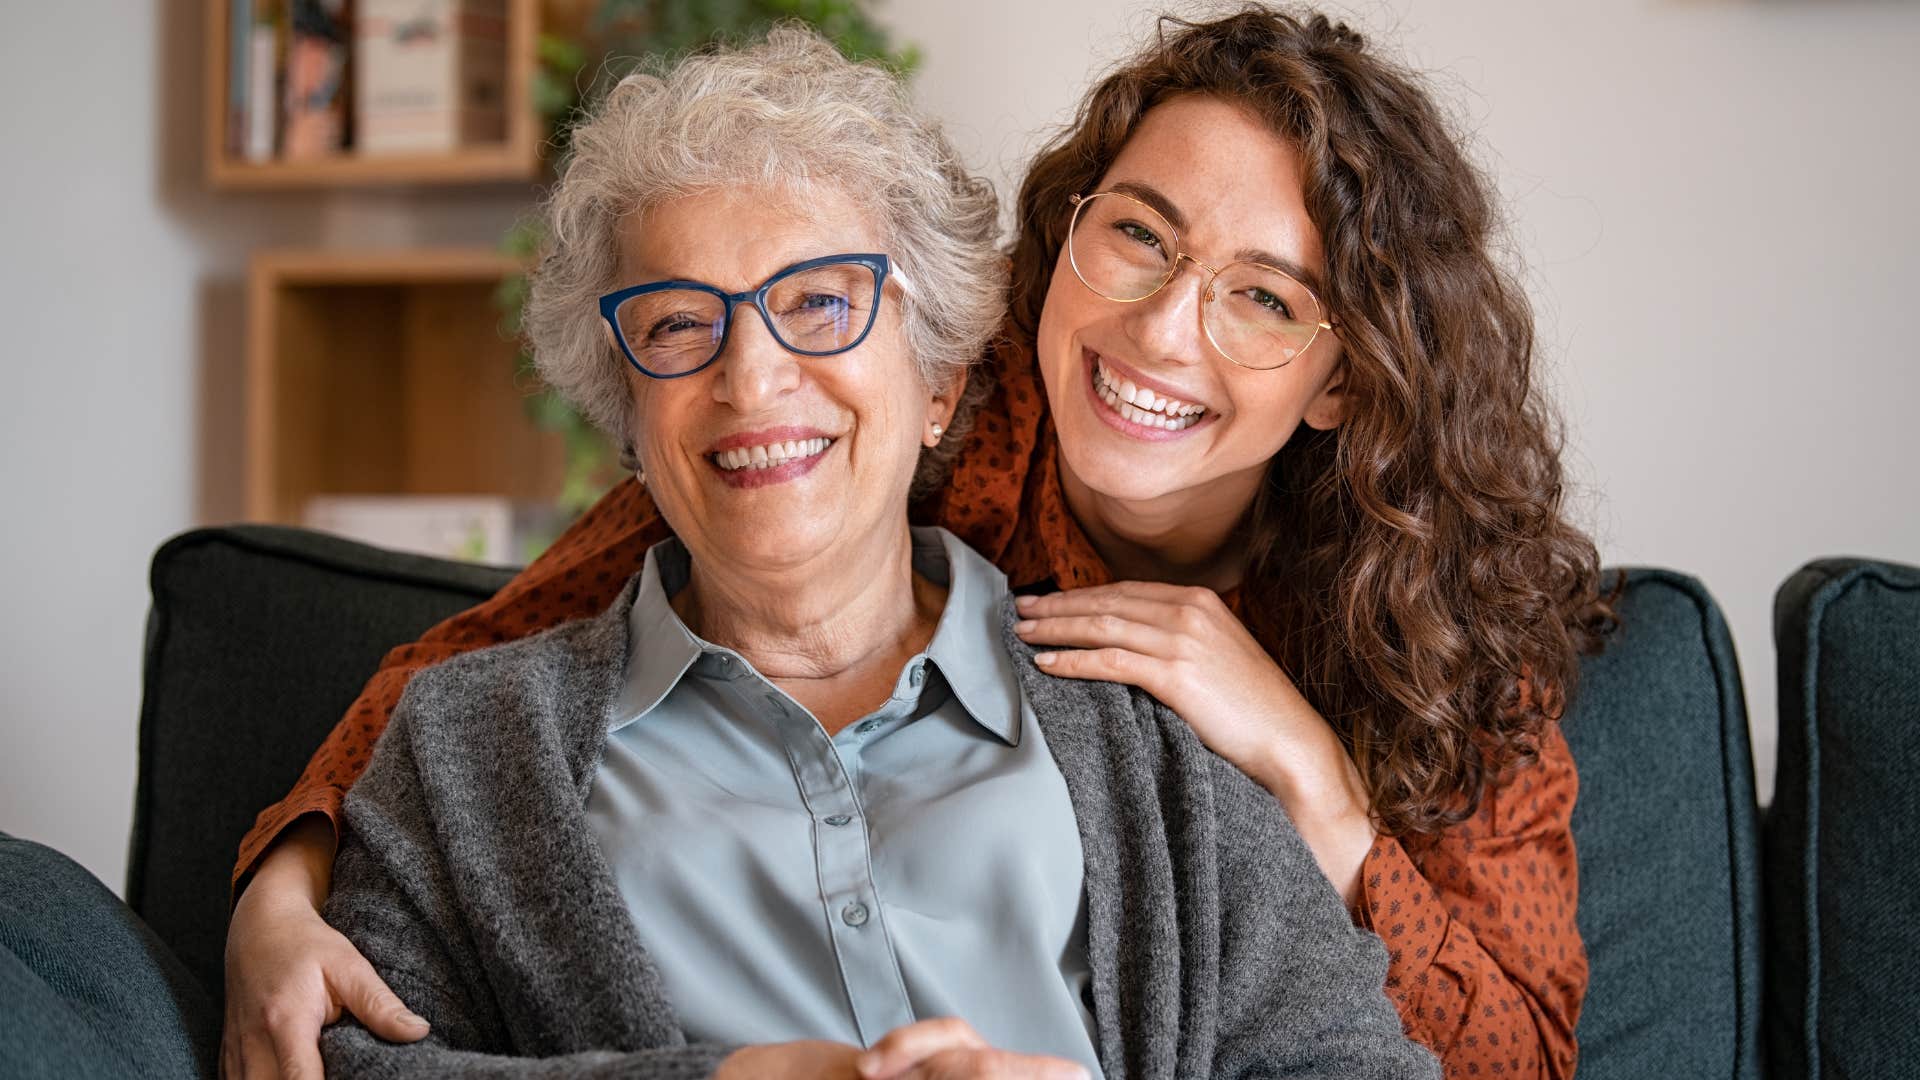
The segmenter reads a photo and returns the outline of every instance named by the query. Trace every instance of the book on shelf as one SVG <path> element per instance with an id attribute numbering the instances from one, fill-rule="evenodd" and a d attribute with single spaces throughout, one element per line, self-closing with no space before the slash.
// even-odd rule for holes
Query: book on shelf
<path id="1" fill-rule="evenodd" d="M 309 160 L 337 155 L 349 146 L 348 127 L 350 114 L 348 109 L 350 18 L 348 0 L 291 0 L 285 73 L 283 156 L 291 160 Z"/>
<path id="2" fill-rule="evenodd" d="M 247 76 L 244 108 L 246 125 L 242 156 L 251 161 L 265 161 L 273 158 L 277 149 L 279 84 L 284 8 L 280 0 L 250 0 L 247 22 L 235 28 L 234 37 L 239 38 L 243 27 L 247 50 Z"/>
<path id="3" fill-rule="evenodd" d="M 368 154 L 445 152 L 476 143 L 502 142 L 506 131 L 506 0 L 360 0 L 360 17 L 355 21 L 355 130 L 358 150 Z"/>
<path id="4" fill-rule="evenodd" d="M 506 140 L 508 0 L 229 0 L 225 155 L 242 161 L 312 160 L 348 154 L 388 155 L 445 153 L 476 144 L 501 144 Z"/>
<path id="5" fill-rule="evenodd" d="M 226 84 L 226 106 L 223 150 L 230 157 L 240 157 L 245 154 L 248 135 L 249 54 L 251 49 L 250 28 L 252 0 L 228 0 L 228 20 L 229 32 L 227 38 L 228 70 Z"/>

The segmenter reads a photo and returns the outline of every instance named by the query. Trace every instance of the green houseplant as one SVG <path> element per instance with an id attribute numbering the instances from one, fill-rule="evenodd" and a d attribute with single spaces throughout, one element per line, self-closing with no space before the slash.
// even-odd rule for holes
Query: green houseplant
<path id="1" fill-rule="evenodd" d="M 648 57 L 674 56 L 719 40 L 735 41 L 753 38 L 778 21 L 799 21 L 812 26 L 854 59 L 877 59 L 907 75 L 918 65 L 918 52 L 911 46 L 895 49 L 886 30 L 871 16 L 872 0 L 601 0 L 578 36 L 543 34 L 539 42 L 540 64 L 533 85 L 535 105 L 550 133 L 547 145 L 554 161 L 565 158 L 572 123 L 582 108 Z M 562 520 L 571 520 L 606 492 L 622 475 L 616 452 L 603 436 L 555 394 L 543 388 L 527 397 L 528 414 L 539 427 L 559 433 L 565 443 L 566 474 L 557 509 Z M 496 297 L 508 330 L 517 336 L 529 284 L 522 274 L 504 281 Z M 502 248 L 527 263 L 544 242 L 538 221 L 529 218 L 510 231 Z M 519 377 L 530 385 L 537 385 L 531 357 L 523 348 L 517 359 Z"/>

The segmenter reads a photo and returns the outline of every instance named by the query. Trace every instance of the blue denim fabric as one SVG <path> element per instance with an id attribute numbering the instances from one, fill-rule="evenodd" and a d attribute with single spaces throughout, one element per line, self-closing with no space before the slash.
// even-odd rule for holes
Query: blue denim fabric
<path id="1" fill-rule="evenodd" d="M 0 833 L 0 1077 L 210 1077 L 215 1073 L 219 1020 L 206 996 L 173 955 L 124 904 L 86 870 L 49 848 Z"/>

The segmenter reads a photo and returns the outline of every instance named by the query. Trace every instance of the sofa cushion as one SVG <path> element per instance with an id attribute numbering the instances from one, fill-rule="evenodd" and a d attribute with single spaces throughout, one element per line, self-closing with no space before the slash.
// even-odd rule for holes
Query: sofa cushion
<path id="1" fill-rule="evenodd" d="M 213 1077 L 218 1038 L 218 1016 L 204 991 L 167 949 L 102 883 L 67 857 L 41 845 L 0 833 L 0 1077 Z"/>
<path id="2" fill-rule="evenodd" d="M 240 839 L 259 811 L 283 797 L 390 647 L 414 640 L 431 625 L 492 595 L 512 571 L 394 553 L 304 530 L 259 525 L 189 531 L 165 543 L 153 558 L 139 749 L 139 772 L 127 883 L 127 900 L 218 1002 L 222 996 L 222 964 L 230 874 Z"/>
<path id="3" fill-rule="evenodd" d="M 1591 965 L 1591 987 L 1578 1026 L 1582 1080 L 1663 1076 L 1752 1078 L 1759 1076 L 1760 946 L 1757 826 L 1747 721 L 1735 654 L 1724 619 L 1708 592 L 1691 576 L 1645 569 L 1630 571 L 1620 605 L 1621 625 L 1603 654 L 1587 659 L 1572 710 L 1563 724 L 1581 777 L 1573 821 L 1581 878 L 1578 920 Z"/>
<path id="4" fill-rule="evenodd" d="M 1781 725 L 1776 793 L 1767 825 L 1770 988 L 1767 1013 L 1773 1064 L 1782 1075 L 1863 1078 L 1911 1076 L 1920 1055 L 1919 999 L 1911 966 L 1920 954 L 1920 865 L 1913 857 L 1920 848 L 1920 568 L 1854 559 L 1832 559 L 1811 563 L 1785 581 L 1775 597 L 1775 623 Z"/>

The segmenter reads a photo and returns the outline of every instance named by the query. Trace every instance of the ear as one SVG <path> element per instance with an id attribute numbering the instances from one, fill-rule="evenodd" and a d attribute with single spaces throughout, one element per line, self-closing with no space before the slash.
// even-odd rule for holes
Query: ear
<path id="1" fill-rule="evenodd" d="M 1351 399 L 1345 389 L 1347 366 L 1343 358 L 1337 360 L 1333 371 L 1326 383 L 1309 403 L 1303 418 L 1307 425 L 1316 430 L 1330 430 L 1339 426 L 1346 418 Z"/>
<path id="2" fill-rule="evenodd" d="M 968 373 L 964 368 L 953 374 L 945 386 L 934 388 L 930 396 L 921 441 L 928 447 L 937 446 L 950 424 L 967 387 Z M 939 435 L 933 434 L 936 428 L 940 431 Z"/>

